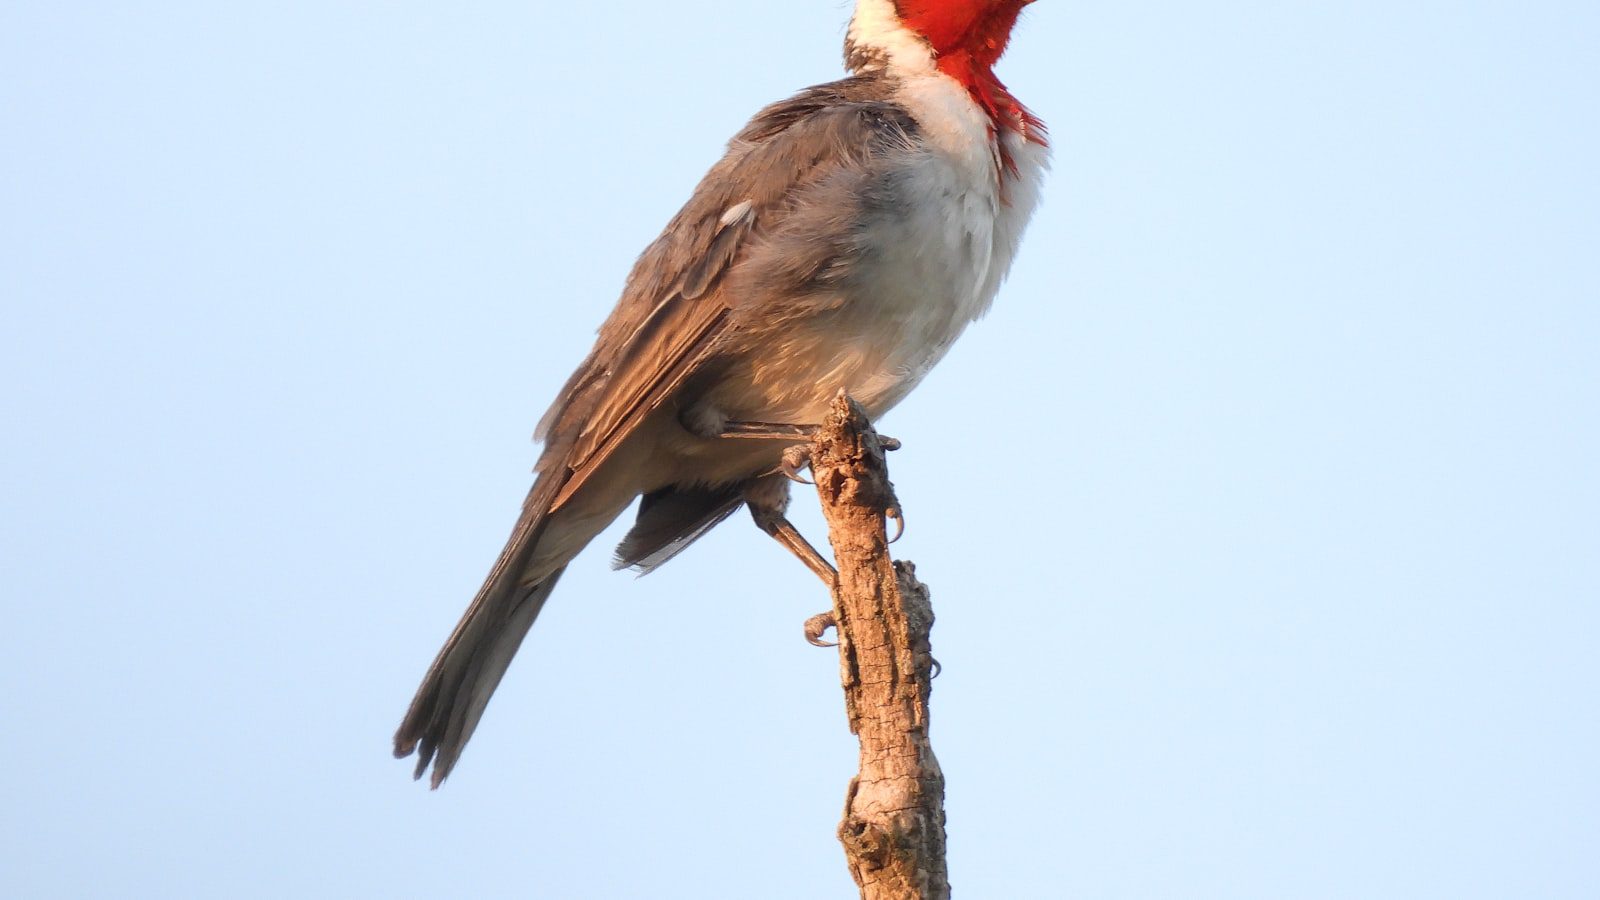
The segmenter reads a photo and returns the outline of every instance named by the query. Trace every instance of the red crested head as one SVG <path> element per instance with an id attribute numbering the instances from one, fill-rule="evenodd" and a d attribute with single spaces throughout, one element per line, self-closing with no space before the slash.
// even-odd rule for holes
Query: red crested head
<path id="1" fill-rule="evenodd" d="M 899 18 L 905 27 L 925 39 L 940 60 L 962 57 L 969 65 L 991 68 L 1003 55 L 1021 10 L 1034 0 L 895 0 L 894 4 Z"/>
<path id="2" fill-rule="evenodd" d="M 1044 124 L 1017 100 L 994 74 L 993 67 L 1003 55 L 1022 10 L 1034 0 L 858 0 L 846 42 L 846 64 L 856 72 L 883 70 L 906 78 L 939 72 L 965 87 L 990 120 L 996 133 L 1019 134 L 1032 143 L 1045 144 Z M 1009 154 L 1002 146 L 1002 156 Z"/>

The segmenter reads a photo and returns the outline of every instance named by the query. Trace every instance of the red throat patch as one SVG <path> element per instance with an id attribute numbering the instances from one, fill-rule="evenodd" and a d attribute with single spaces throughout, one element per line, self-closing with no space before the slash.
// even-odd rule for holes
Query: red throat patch
<path id="1" fill-rule="evenodd" d="M 989 117 L 995 135 L 1007 132 L 1017 134 L 1038 145 L 1048 144 L 1044 123 L 1015 98 L 993 72 L 993 66 L 1004 53 L 1021 10 L 1031 0 L 895 0 L 902 23 L 928 41 L 934 51 L 938 68 L 966 88 Z M 1001 167 L 1014 174 L 1017 165 L 999 141 Z"/>

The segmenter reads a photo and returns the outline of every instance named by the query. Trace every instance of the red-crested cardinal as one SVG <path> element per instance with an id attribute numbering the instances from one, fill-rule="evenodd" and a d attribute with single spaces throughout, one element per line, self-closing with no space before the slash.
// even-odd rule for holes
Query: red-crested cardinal
<path id="1" fill-rule="evenodd" d="M 786 448 L 801 442 L 842 387 L 876 419 L 907 395 L 971 322 L 987 310 L 1011 263 L 1038 197 L 1048 154 L 1044 128 L 993 73 L 1026 0 L 858 0 L 844 46 L 850 77 L 811 88 L 764 109 L 736 136 L 681 210 L 638 260 L 596 343 L 538 425 L 536 437 L 544 442 L 533 485 L 513 533 L 475 598 L 428 671 L 395 737 L 396 757 L 418 753 L 417 778 L 431 766 L 434 788 L 449 775 L 516 651 L 567 564 L 639 496 L 637 522 L 617 549 L 615 563 L 649 572 L 746 503 L 760 527 L 785 543 L 827 580 L 829 567 L 784 518 L 788 495 Z"/>

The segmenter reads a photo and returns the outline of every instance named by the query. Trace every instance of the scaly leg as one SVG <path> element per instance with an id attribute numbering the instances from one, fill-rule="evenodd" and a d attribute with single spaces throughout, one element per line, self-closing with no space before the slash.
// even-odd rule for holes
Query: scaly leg
<path id="1" fill-rule="evenodd" d="M 804 441 L 811 439 L 817 431 L 817 426 L 780 423 L 727 421 L 717 436 L 724 438 L 770 440 Z"/>
<path id="2" fill-rule="evenodd" d="M 837 571 L 798 531 L 787 519 L 785 515 L 789 497 L 787 482 L 774 475 L 769 475 L 749 483 L 743 492 L 756 526 L 777 540 L 818 576 L 831 590 L 836 583 Z"/>
<path id="3" fill-rule="evenodd" d="M 777 540 L 792 553 L 827 585 L 831 595 L 837 584 L 837 569 L 811 545 L 786 518 L 785 513 L 789 497 L 788 483 L 781 474 L 766 476 L 749 483 L 744 490 L 744 497 L 756 526 Z M 821 634 L 835 623 L 830 611 L 809 618 L 805 624 L 805 634 L 807 641 L 815 646 L 828 647 L 837 645 L 821 640 Z"/>
<path id="4" fill-rule="evenodd" d="M 810 440 L 817 432 L 819 426 L 784 423 L 733 421 L 723 422 L 722 429 L 717 433 L 717 437 L 738 439 L 801 441 Z M 884 451 L 889 452 L 900 449 L 902 445 L 900 440 L 879 434 L 880 445 Z"/>

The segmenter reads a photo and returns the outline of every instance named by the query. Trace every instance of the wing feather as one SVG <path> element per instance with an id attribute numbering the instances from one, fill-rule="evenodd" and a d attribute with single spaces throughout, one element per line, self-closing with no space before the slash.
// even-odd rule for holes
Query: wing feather
<path id="1" fill-rule="evenodd" d="M 689 201 L 636 263 L 616 309 L 600 330 L 595 347 L 541 421 L 535 437 L 547 441 L 538 471 L 562 482 L 551 509 L 568 501 L 644 418 L 667 402 L 716 352 L 736 327 L 736 299 L 723 289 L 728 276 L 764 232 L 780 228 L 792 213 L 797 194 L 889 146 L 904 146 L 917 125 L 903 109 L 885 100 L 890 88 L 874 77 L 860 76 L 814 88 L 764 110 L 730 142 L 726 155 L 704 178 Z"/>

